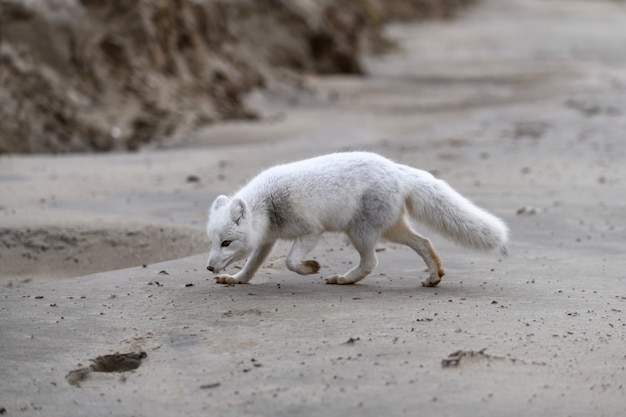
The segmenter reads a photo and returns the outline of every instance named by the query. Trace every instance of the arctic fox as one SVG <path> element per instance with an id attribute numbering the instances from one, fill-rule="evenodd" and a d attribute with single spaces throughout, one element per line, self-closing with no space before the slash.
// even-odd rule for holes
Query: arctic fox
<path id="1" fill-rule="evenodd" d="M 210 208 L 207 232 L 211 245 L 207 268 L 211 272 L 218 273 L 234 262 L 247 258 L 245 265 L 234 275 L 221 274 L 216 277 L 216 282 L 226 284 L 243 284 L 249 282 L 270 252 L 277 239 L 290 239 L 294 241 L 286 260 L 287 269 L 302 274 L 311 274 L 319 272 L 320 266 L 316 260 L 306 260 L 305 256 L 313 249 L 323 232 L 345 232 L 360 255 L 360 263 L 344 274 L 331 276 L 326 279 L 327 284 L 355 284 L 373 271 L 377 264 L 375 245 L 382 238 L 408 246 L 424 259 L 429 273 L 422 285 L 437 286 L 445 272 L 429 240 L 415 232 L 409 223 L 409 217 L 422 222 L 462 245 L 479 250 L 498 249 L 505 254 L 509 230 L 503 221 L 478 207 L 455 191 L 445 182 L 424 171 L 396 163 L 377 154 L 366 152 L 347 152 L 330 154 L 270 168 L 260 173 L 230 198 L 220 194 Z"/>

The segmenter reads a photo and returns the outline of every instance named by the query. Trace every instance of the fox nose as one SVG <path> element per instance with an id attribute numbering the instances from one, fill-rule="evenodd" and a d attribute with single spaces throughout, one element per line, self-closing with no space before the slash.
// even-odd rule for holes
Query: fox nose
<path id="1" fill-rule="evenodd" d="M 211 272 L 214 272 L 214 270 L 213 266 L 209 265 L 208 267 L 207 265 L 207 270 Z"/>

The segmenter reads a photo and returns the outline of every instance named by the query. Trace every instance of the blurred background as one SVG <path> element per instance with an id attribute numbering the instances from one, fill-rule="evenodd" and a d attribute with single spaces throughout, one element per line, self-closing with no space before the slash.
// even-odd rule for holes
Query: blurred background
<path id="1" fill-rule="evenodd" d="M 393 49 L 393 43 L 384 36 L 382 28 L 387 22 L 451 18 L 475 0 L 137 0 L 54 0 L 38 1 L 0 0 L 0 153 L 58 153 L 91 151 L 136 150 L 149 143 L 169 144 L 202 127 L 230 119 L 257 119 L 259 110 L 246 105 L 243 98 L 247 93 L 271 85 L 302 86 L 302 77 L 313 74 L 364 74 L 363 55 L 370 53 L 380 54 Z"/>

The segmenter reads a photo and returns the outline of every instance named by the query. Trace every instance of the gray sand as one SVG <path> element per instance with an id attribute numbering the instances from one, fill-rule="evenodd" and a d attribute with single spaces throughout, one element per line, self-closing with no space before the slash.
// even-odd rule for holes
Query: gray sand
<path id="1" fill-rule="evenodd" d="M 130 155 L 1 157 L 0 162 L 0 276 L 0 407 L 10 416 L 146 415 L 275 416 L 315 415 L 618 416 L 626 411 L 626 207 L 626 144 L 626 4 L 616 1 L 573 1 L 485 0 L 457 21 L 389 27 L 399 46 L 398 53 L 368 60 L 369 77 L 307 78 L 311 94 L 274 87 L 249 98 L 268 118 L 260 123 L 230 123 L 208 128 L 173 149 L 153 149 Z M 503 218 L 513 230 L 508 257 L 463 250 L 428 231 L 448 272 L 437 288 L 420 287 L 424 265 L 410 249 L 381 243 L 377 271 L 356 286 L 326 286 L 322 277 L 347 270 L 358 257 L 341 236 L 327 235 L 312 255 L 322 264 L 321 274 L 303 277 L 287 271 L 283 264 L 288 244 L 280 244 L 249 286 L 217 286 L 205 268 L 207 247 L 203 235 L 207 207 L 217 194 L 231 191 L 262 168 L 283 161 L 344 149 L 367 149 L 435 173 L 472 200 Z M 146 352 L 146 358 L 99 358 L 103 355 Z M 124 372 L 104 372 L 108 359 L 122 368 L 140 366 Z"/>

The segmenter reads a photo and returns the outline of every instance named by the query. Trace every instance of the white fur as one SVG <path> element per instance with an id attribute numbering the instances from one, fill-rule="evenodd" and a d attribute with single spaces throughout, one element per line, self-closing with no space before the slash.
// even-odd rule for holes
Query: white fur
<path id="1" fill-rule="evenodd" d="M 377 154 L 365 152 L 347 152 L 331 154 L 288 164 L 275 166 L 262 172 L 231 197 L 219 196 L 210 209 L 207 233 L 212 245 L 207 268 L 217 274 L 233 262 L 247 258 L 246 266 L 233 276 L 224 274 L 217 276 L 216 282 L 229 284 L 246 283 L 251 279 L 271 250 L 277 239 L 293 239 L 294 243 L 288 255 L 286 263 L 289 269 L 300 274 L 318 273 L 319 263 L 304 258 L 313 248 L 324 231 L 346 232 L 361 258 L 356 267 L 342 275 L 334 275 L 326 279 L 329 284 L 352 284 L 366 277 L 376 266 L 375 244 L 381 238 L 409 246 L 423 258 L 430 273 L 422 285 L 436 286 L 445 272 L 429 240 L 416 233 L 409 224 L 408 217 L 422 222 L 462 245 L 481 250 L 499 249 L 505 254 L 509 228 L 501 220 L 475 205 L 455 191 L 444 181 L 437 179 L 427 172 L 393 162 Z"/>

